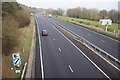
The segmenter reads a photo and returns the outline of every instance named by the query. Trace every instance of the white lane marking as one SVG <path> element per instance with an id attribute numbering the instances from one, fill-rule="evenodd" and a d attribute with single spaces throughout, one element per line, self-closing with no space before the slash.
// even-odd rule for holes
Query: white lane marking
<path id="1" fill-rule="evenodd" d="M 76 26 L 84 29 L 97 34 L 109 39 L 114 40 L 112 41 L 120 42 L 119 40 L 114 39 L 110 37 L 99 33 L 86 28 L 82 27 L 81 27 L 78 25 Z M 74 23 L 73 25 L 75 25 Z"/>
<path id="2" fill-rule="evenodd" d="M 38 36 L 39 40 L 40 52 L 40 56 L 41 66 L 42 76 L 42 80 L 44 80 L 44 71 L 43 64 L 42 51 L 41 42 L 39 29 L 37 24 Z"/>
<path id="3" fill-rule="evenodd" d="M 92 49 L 92 48 L 87 45 L 86 46 L 99 56 L 109 64 L 119 71 L 120 71 L 120 69 L 113 64 L 102 56 L 98 53 Z"/>
<path id="4" fill-rule="evenodd" d="M 120 42 L 120 41 L 112 38 L 108 36 L 106 36 L 97 32 L 90 30 L 86 28 L 80 27 L 91 32 L 95 33 L 104 37 L 112 40 L 118 42 Z"/>
<path id="5" fill-rule="evenodd" d="M 88 32 L 87 35 L 90 35 Z"/>
<path id="6" fill-rule="evenodd" d="M 100 40 L 100 41 L 105 42 L 104 40 Z"/>
<path id="7" fill-rule="evenodd" d="M 55 29 L 67 39 L 79 52 L 83 54 L 81 55 L 84 55 L 96 68 L 105 76 L 109 79 L 111 80 L 111 78 L 101 69 L 90 59 L 86 54 L 85 56 L 85 53 L 80 50 L 73 42 L 70 41 L 72 40 L 70 40 L 61 32 L 55 27 L 51 24 Z M 55 24 L 55 25 L 59 27 L 59 26 Z"/>
<path id="8" fill-rule="evenodd" d="M 71 71 L 72 73 L 73 71 L 73 70 L 71 66 L 69 64 L 68 66 Z"/>
<path id="9" fill-rule="evenodd" d="M 110 54 L 104 50 L 97 46 L 95 46 L 95 45 L 84 38 L 80 36 L 72 31 L 68 29 L 70 31 L 76 35 L 80 37 L 88 42 L 93 45 L 100 50 L 106 54 L 111 57 L 116 61 L 120 62 L 120 60 L 119 60 L 115 57 L 114 57 Z M 63 27 L 66 29 L 68 28 Z M 56 23 L 58 24 L 59 23 L 55 22 Z M 116 68 L 117 69 L 118 71 L 118 68 Z M 83 28 L 82 26 L 81 28 Z M 102 35 L 101 33 L 100 35 Z M 61 26 L 62 26 L 63 25 L 61 25 Z M 84 27 L 84 29 L 85 29 L 85 28 Z M 95 33 L 96 33 L 96 32 L 95 31 Z M 103 36 L 104 36 L 104 35 L 103 34 Z M 106 35 L 106 37 L 107 37 L 107 36 Z M 109 38 L 109 37 L 108 36 L 108 38 Z M 120 42 L 120 41 L 119 40 L 119 42 Z M 112 64 L 112 63 L 111 62 L 111 64 Z M 59 25 L 60 25 L 60 24 L 59 24 Z M 120 69 L 119 69 L 119 70 L 120 70 Z"/>
<path id="10" fill-rule="evenodd" d="M 120 69 L 109 61 L 100 55 L 92 49 L 90 49 L 94 52 L 104 60 L 112 66 L 119 71 L 120 71 Z M 108 55 L 110 56 L 117 61 L 119 61 L 119 60 L 111 55 L 104 51 L 100 48 L 96 46 L 96 47 L 104 52 Z M 78 36 L 79 36 L 79 35 L 70 30 L 70 31 Z M 82 38 L 84 39 L 83 36 Z M 88 47 L 88 46 L 87 45 L 87 47 Z"/>
<path id="11" fill-rule="evenodd" d="M 55 40 L 54 38 L 53 40 Z"/>
<path id="12" fill-rule="evenodd" d="M 61 52 L 61 48 L 58 48 L 60 52 Z"/>
<path id="13" fill-rule="evenodd" d="M 120 62 L 119 60 L 108 53 L 104 50 L 103 50 L 97 46 L 95 46 L 95 45 L 84 38 L 80 36 L 74 32 L 64 27 L 66 29 L 70 31 L 76 35 L 82 38 L 83 39 L 84 39 L 88 42 L 96 47 L 101 50 L 108 55 L 117 61 Z M 56 23 L 58 24 L 57 21 Z M 82 26 L 81 28 L 83 28 Z M 59 23 L 59 25 L 60 25 L 60 24 Z M 58 25 L 57 24 L 57 26 L 58 26 Z M 62 26 L 62 25 L 61 24 L 61 26 Z M 102 34 L 101 33 L 101 35 L 102 35 Z M 104 36 L 104 35 L 103 34 L 103 36 Z M 119 40 L 119 42 L 120 42 L 120 41 Z"/>

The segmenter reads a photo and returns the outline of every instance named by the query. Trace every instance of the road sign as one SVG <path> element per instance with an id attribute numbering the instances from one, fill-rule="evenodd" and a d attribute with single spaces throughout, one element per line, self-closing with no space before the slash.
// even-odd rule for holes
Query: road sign
<path id="1" fill-rule="evenodd" d="M 106 27 L 106 32 L 109 24 L 110 26 L 112 24 L 112 20 L 110 19 L 100 19 L 99 21 L 101 25 L 105 25 Z"/>
<path id="2" fill-rule="evenodd" d="M 99 21 L 101 25 L 111 25 L 112 24 L 112 20 L 110 19 L 100 19 Z"/>
<path id="3" fill-rule="evenodd" d="M 21 62 L 20 53 L 16 53 L 12 54 L 13 61 L 13 65 L 16 66 L 20 66 Z"/>

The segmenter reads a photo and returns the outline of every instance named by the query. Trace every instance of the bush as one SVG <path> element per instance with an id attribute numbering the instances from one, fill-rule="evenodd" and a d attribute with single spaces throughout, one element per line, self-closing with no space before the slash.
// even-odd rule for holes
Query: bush
<path id="1" fill-rule="evenodd" d="M 74 21 L 74 19 L 70 19 L 73 21 Z"/>
<path id="2" fill-rule="evenodd" d="M 81 23 L 83 23 L 83 21 L 78 22 Z"/>
<path id="3" fill-rule="evenodd" d="M 20 24 L 19 27 L 23 28 L 24 27 L 30 24 L 30 14 L 23 10 L 19 11 L 16 13 L 16 15 L 17 19 Z"/>
<path id="4" fill-rule="evenodd" d="M 6 55 L 8 55 L 12 52 L 10 51 L 14 51 L 12 50 L 19 44 L 18 35 L 19 35 L 18 30 L 19 23 L 13 18 L 15 17 L 9 16 L 5 17 L 5 18 L 2 22 L 2 53 Z"/>
<path id="5" fill-rule="evenodd" d="M 114 31 L 110 28 L 106 29 L 110 32 L 112 32 Z"/>
<path id="6" fill-rule="evenodd" d="M 97 24 L 96 27 L 99 27 Z"/>
<path id="7" fill-rule="evenodd" d="M 19 9 L 20 11 L 20 7 L 18 3 L 16 2 L 3 2 L 2 5 L 2 16 L 4 17 L 10 14 L 14 16 L 15 16 L 15 14 Z"/>
<path id="8" fill-rule="evenodd" d="M 19 36 L 18 36 L 19 34 L 18 29 L 19 27 L 23 27 L 29 25 L 30 23 L 30 14 L 28 10 L 28 7 L 24 6 L 21 5 L 21 7 L 18 3 L 14 3 L 14 2 L 12 3 L 3 3 L 2 7 L 3 11 L 2 13 L 3 17 L 2 22 L 2 53 L 6 55 L 9 55 L 14 49 L 18 44 L 19 46 L 19 38 L 18 40 Z"/>
<path id="9" fill-rule="evenodd" d="M 85 23 L 88 25 L 90 25 L 90 23 Z"/>

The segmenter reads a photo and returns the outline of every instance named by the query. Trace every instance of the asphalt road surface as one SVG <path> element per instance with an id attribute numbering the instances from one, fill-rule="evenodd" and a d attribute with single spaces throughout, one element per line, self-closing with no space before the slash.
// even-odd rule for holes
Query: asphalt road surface
<path id="1" fill-rule="evenodd" d="M 84 38 L 95 45 L 108 53 L 114 57 L 120 60 L 120 41 L 117 41 L 109 38 L 105 36 L 99 34 L 87 29 L 77 25 L 73 24 L 72 23 L 63 21 L 53 17 L 54 18 L 48 18 L 54 22 L 56 22 L 60 24 L 70 30 L 82 37 Z"/>
<path id="2" fill-rule="evenodd" d="M 93 63 L 95 62 L 90 61 L 89 58 L 85 57 L 82 52 L 77 48 L 62 34 L 52 25 L 46 20 L 45 15 L 40 15 L 39 13 L 38 18 L 36 18 L 36 22 L 38 22 L 34 25 L 38 26 L 38 30 L 36 26 L 37 33 L 39 29 L 39 34 L 38 32 L 37 37 L 39 37 L 39 36 L 41 37 L 37 39 L 37 46 L 36 61 L 35 66 L 36 64 L 35 71 L 35 77 L 38 78 L 44 77 L 45 78 L 106 78 L 110 77 L 106 75 L 98 66 Z M 41 31 L 44 30 L 44 29 L 48 31 L 48 36 L 42 36 L 41 35 Z M 42 58 L 43 64 L 41 64 L 40 45 L 41 46 Z M 39 39 L 40 39 L 41 43 L 39 46 L 39 41 L 38 39 Z M 41 66 L 43 67 L 43 71 L 41 70 Z"/>

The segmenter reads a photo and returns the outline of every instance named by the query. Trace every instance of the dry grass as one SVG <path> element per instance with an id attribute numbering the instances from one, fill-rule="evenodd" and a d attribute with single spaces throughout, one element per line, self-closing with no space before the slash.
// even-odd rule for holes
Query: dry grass
<path id="1" fill-rule="evenodd" d="M 16 13 L 17 20 L 20 24 L 19 27 L 24 27 L 30 24 L 30 15 L 27 11 L 23 10 L 19 11 Z"/>
<path id="2" fill-rule="evenodd" d="M 29 26 L 22 28 L 19 29 L 20 34 L 21 33 L 19 37 L 18 36 L 20 43 L 13 51 L 11 52 L 15 53 L 20 52 L 21 54 L 21 61 L 22 59 L 21 64 L 22 62 L 21 67 L 21 71 L 22 69 L 22 68 L 25 62 L 29 61 L 28 60 L 29 55 L 31 47 L 32 37 L 34 22 L 32 17 L 31 24 Z M 11 55 L 7 56 L 3 56 L 3 63 L 2 61 L 3 65 L 3 78 L 20 78 L 20 75 L 22 74 L 15 74 L 15 71 L 14 73 L 15 70 L 11 70 L 12 66 L 13 68 L 12 58 L 12 53 L 11 54 Z M 23 48 L 25 52 L 22 52 Z"/>
<path id="3" fill-rule="evenodd" d="M 10 55 L 9 54 L 13 49 L 15 46 L 19 44 L 18 38 L 17 38 L 19 34 L 18 32 L 18 28 L 19 24 L 15 19 L 13 16 L 9 16 L 5 17 L 2 23 L 2 42 L 3 46 L 2 44 L 3 49 L 3 53 L 6 55 Z"/>

